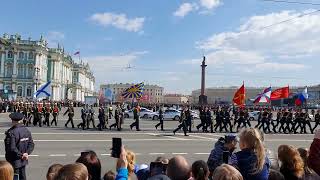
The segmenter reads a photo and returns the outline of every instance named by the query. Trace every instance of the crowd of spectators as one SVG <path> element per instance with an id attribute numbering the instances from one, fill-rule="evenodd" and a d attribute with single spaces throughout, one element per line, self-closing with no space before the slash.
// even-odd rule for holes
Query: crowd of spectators
<path id="1" fill-rule="evenodd" d="M 227 135 L 219 139 L 212 150 L 207 162 L 200 160 L 196 161 L 191 164 L 182 156 L 176 156 L 170 159 L 163 157 L 159 157 L 149 165 L 143 164 L 137 166 L 135 153 L 122 147 L 120 156 L 115 166 L 116 172 L 108 171 L 102 176 L 102 165 L 96 153 L 90 150 L 81 153 L 79 158 L 73 163 L 65 165 L 58 164 L 54 164 L 49 168 L 46 176 L 47 180 L 128 180 L 132 180 L 136 179 L 141 180 L 235 180 L 320 180 L 320 130 L 316 131 L 314 139 L 309 149 L 303 148 L 298 148 L 288 145 L 279 145 L 278 150 L 277 157 L 272 157 L 264 145 L 264 134 L 255 128 L 248 128 L 241 131 L 238 136 L 232 135 Z M 12 180 L 14 171 L 11 165 L 5 161 L 0 161 L 0 174 L 1 180 Z M 240 149 L 236 152 L 234 152 L 238 144 Z"/>

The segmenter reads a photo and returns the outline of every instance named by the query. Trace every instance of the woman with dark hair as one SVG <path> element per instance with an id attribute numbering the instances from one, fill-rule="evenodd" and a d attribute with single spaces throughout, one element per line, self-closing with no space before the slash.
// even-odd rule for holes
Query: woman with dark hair
<path id="1" fill-rule="evenodd" d="M 200 160 L 195 162 L 192 164 L 192 179 L 195 180 L 208 180 L 209 172 L 208 166 L 204 161 Z"/>
<path id="2" fill-rule="evenodd" d="M 278 155 L 279 159 L 281 162 L 280 172 L 284 175 L 285 179 L 286 180 L 304 180 L 305 173 L 304 172 L 304 163 L 298 151 L 298 150 L 291 146 L 287 145 L 280 145 L 278 149 Z"/>
<path id="3" fill-rule="evenodd" d="M 101 164 L 99 159 L 94 151 L 85 151 L 87 152 L 82 152 L 80 157 L 76 160 L 77 163 L 81 163 L 85 165 L 87 167 L 89 175 L 89 180 L 100 180 L 101 178 Z"/>
<path id="4" fill-rule="evenodd" d="M 320 180 L 320 176 L 316 173 L 315 172 L 315 171 L 308 166 L 307 162 L 308 156 L 309 158 L 309 153 L 308 149 L 304 148 L 299 148 L 298 151 L 304 163 L 305 180 Z"/>

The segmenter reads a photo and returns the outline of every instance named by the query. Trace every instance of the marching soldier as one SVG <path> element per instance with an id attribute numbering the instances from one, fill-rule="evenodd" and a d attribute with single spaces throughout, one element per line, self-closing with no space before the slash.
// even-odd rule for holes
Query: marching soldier
<path id="1" fill-rule="evenodd" d="M 237 130 L 238 132 L 240 127 L 241 129 L 242 128 L 246 125 L 245 120 L 245 112 L 242 108 L 239 113 L 239 118 L 237 123 L 238 123 Z M 241 127 L 241 124 L 243 124 L 243 126 Z"/>
<path id="2" fill-rule="evenodd" d="M 51 120 L 51 124 L 52 126 L 54 122 L 56 127 L 57 125 L 57 118 L 59 114 L 59 108 L 55 102 L 52 112 L 53 118 L 52 122 Z"/>
<path id="3" fill-rule="evenodd" d="M 320 112 L 318 109 L 317 112 L 314 116 L 315 124 L 315 125 L 313 129 L 314 132 L 315 130 L 318 126 L 319 124 L 320 126 Z"/>
<path id="4" fill-rule="evenodd" d="M 93 128 L 97 128 L 95 126 L 94 116 L 95 112 L 92 105 L 91 105 L 88 113 L 87 122 L 87 129 L 90 129 L 90 122 L 92 122 L 92 124 Z"/>
<path id="5" fill-rule="evenodd" d="M 114 115 L 115 119 L 115 123 L 109 126 L 110 131 L 112 128 L 113 127 L 117 128 L 119 131 L 119 127 L 118 127 L 120 123 L 119 120 L 120 122 L 120 116 L 121 110 L 119 104 L 117 104 Z"/>
<path id="6" fill-rule="evenodd" d="M 161 127 L 161 131 L 164 131 L 163 125 L 163 121 L 164 117 L 163 116 L 164 112 L 163 105 L 161 105 L 159 111 L 159 120 L 160 122 L 155 126 L 156 130 L 159 126 Z"/>
<path id="7" fill-rule="evenodd" d="M 173 131 L 174 135 L 175 135 L 176 132 L 182 128 L 184 132 L 184 136 L 188 136 L 187 133 L 186 117 L 186 108 L 184 108 L 181 112 L 180 117 L 179 123 L 180 121 L 180 123 L 178 127 Z"/>
<path id="8" fill-rule="evenodd" d="M 220 107 L 218 107 L 218 109 L 216 111 L 216 121 L 215 128 L 215 132 L 217 132 L 217 128 L 219 128 L 221 133 L 222 129 L 222 123 L 223 115 L 222 111 Z"/>
<path id="9" fill-rule="evenodd" d="M 188 128 L 190 134 L 192 131 L 192 116 L 191 111 L 189 106 L 187 106 L 187 109 L 185 113 L 186 118 L 187 122 L 186 120 L 187 126 L 187 130 Z"/>
<path id="10" fill-rule="evenodd" d="M 134 116 L 134 118 L 135 122 L 130 125 L 130 129 L 132 130 L 133 126 L 134 128 L 135 126 L 137 131 L 141 131 L 139 126 L 140 114 L 140 107 L 139 105 L 135 105 L 137 106 L 135 107 L 133 112 Z"/>
<path id="11" fill-rule="evenodd" d="M 23 121 L 24 126 L 28 126 L 28 108 L 26 103 L 23 107 L 22 112 L 24 116 Z"/>
<path id="12" fill-rule="evenodd" d="M 73 120 L 74 114 L 74 109 L 71 103 L 70 103 L 68 108 L 66 112 L 64 113 L 64 117 L 67 113 L 68 115 L 68 120 L 65 125 L 66 129 L 67 127 L 67 126 L 69 123 L 70 122 L 72 126 L 72 128 L 74 128 L 74 124 Z"/>
<path id="13" fill-rule="evenodd" d="M 108 109 L 109 115 L 109 119 L 111 119 L 113 115 L 113 111 L 112 104 L 110 104 Z"/>
<path id="14" fill-rule="evenodd" d="M 82 122 L 76 126 L 79 128 L 80 128 L 80 125 L 84 131 L 85 130 L 86 124 L 88 113 L 88 107 L 87 109 L 88 106 L 87 105 L 83 105 L 83 108 L 81 110 L 81 116 Z"/>
<path id="15" fill-rule="evenodd" d="M 98 116 L 99 121 L 99 125 L 98 126 L 100 131 L 105 128 L 105 111 L 103 106 L 101 105 L 103 104 L 100 104 Z"/>
<path id="16" fill-rule="evenodd" d="M 200 107 L 199 111 L 200 119 L 201 123 L 195 127 L 198 129 L 196 130 L 200 131 L 198 130 L 202 127 L 203 132 L 205 132 L 206 121 L 205 116 L 205 108 L 204 107 Z"/>
<path id="17" fill-rule="evenodd" d="M 222 130 L 224 128 L 227 133 L 228 131 L 227 127 L 229 126 L 230 130 L 231 133 L 232 131 L 232 126 L 230 118 L 230 114 L 228 110 L 228 108 L 225 108 L 223 112 L 223 126 Z"/>
<path id="18" fill-rule="evenodd" d="M 210 132 L 213 133 L 213 126 L 212 117 L 209 107 L 206 107 L 205 110 L 205 124 L 206 122 L 205 128 L 205 132 L 208 132 L 207 128 L 210 127 Z"/>
<path id="19" fill-rule="evenodd" d="M 50 120 L 51 108 L 49 103 L 47 103 L 45 108 L 44 109 L 44 114 L 45 120 L 44 121 L 44 125 L 47 125 L 48 128 L 50 125 Z"/>
<path id="20" fill-rule="evenodd" d="M 287 133 L 286 132 L 287 128 L 286 123 L 288 114 L 289 114 L 287 110 L 283 110 L 283 111 L 280 121 L 280 125 L 279 132 Z M 288 129 L 289 131 L 291 130 L 289 129 Z M 297 121 L 297 118 L 296 119 Z"/>
<path id="21" fill-rule="evenodd" d="M 5 157 L 7 161 L 11 164 L 14 169 L 14 173 L 19 175 L 19 179 L 22 180 L 26 180 L 26 174 L 25 170 L 26 166 L 28 163 L 28 159 L 29 155 L 33 152 L 34 148 L 34 143 L 32 138 L 31 133 L 28 129 L 21 124 L 21 120 L 24 118 L 23 114 L 19 113 L 12 113 L 9 117 L 11 118 L 12 122 L 12 127 L 7 131 L 5 133 L 6 136 L 4 141 L 5 145 Z"/>
<path id="22" fill-rule="evenodd" d="M 120 107 L 119 121 L 118 124 L 118 131 L 121 131 L 122 129 L 122 125 L 124 122 L 125 107 L 123 105 L 121 106 Z"/>

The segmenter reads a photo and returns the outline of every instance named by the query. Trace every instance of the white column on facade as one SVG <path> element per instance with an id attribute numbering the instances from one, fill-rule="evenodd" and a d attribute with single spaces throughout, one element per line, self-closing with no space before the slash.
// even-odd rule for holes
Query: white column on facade
<path id="1" fill-rule="evenodd" d="M 0 76 L 3 77 L 4 77 L 4 68 L 5 56 L 5 52 L 0 52 L 1 54 L 1 63 Z"/>
<path id="2" fill-rule="evenodd" d="M 13 67 L 13 77 L 16 77 L 17 73 L 17 59 L 18 53 L 14 52 L 13 55 L 14 60 Z"/>

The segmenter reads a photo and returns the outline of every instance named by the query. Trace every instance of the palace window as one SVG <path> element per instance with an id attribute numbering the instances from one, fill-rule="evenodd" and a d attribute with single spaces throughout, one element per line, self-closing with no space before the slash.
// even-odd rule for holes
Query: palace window
<path id="1" fill-rule="evenodd" d="M 33 52 L 30 52 L 29 55 L 29 59 L 34 59 L 34 55 Z"/>
<path id="2" fill-rule="evenodd" d="M 24 56 L 24 53 L 23 52 L 19 52 L 19 59 L 21 59 L 22 60 Z"/>
<path id="3" fill-rule="evenodd" d="M 13 57 L 13 52 L 11 51 L 9 51 L 7 55 L 8 60 L 9 59 L 12 59 Z"/>
<path id="4" fill-rule="evenodd" d="M 18 66 L 18 77 L 23 77 L 23 66 L 24 65 L 20 64 Z"/>
<path id="5" fill-rule="evenodd" d="M 28 67 L 28 76 L 29 78 L 33 77 L 34 69 L 33 70 L 33 65 L 29 64 Z"/>
<path id="6" fill-rule="evenodd" d="M 27 87 L 27 97 L 31 97 L 32 93 L 32 89 L 29 85 L 29 87 Z"/>
<path id="7" fill-rule="evenodd" d="M 5 69 L 5 76 L 7 77 L 11 77 L 13 72 L 13 67 L 11 63 L 7 63 Z"/>
<path id="8" fill-rule="evenodd" d="M 23 95 L 23 89 L 20 85 L 17 90 L 17 95 L 18 97 L 22 97 Z"/>

